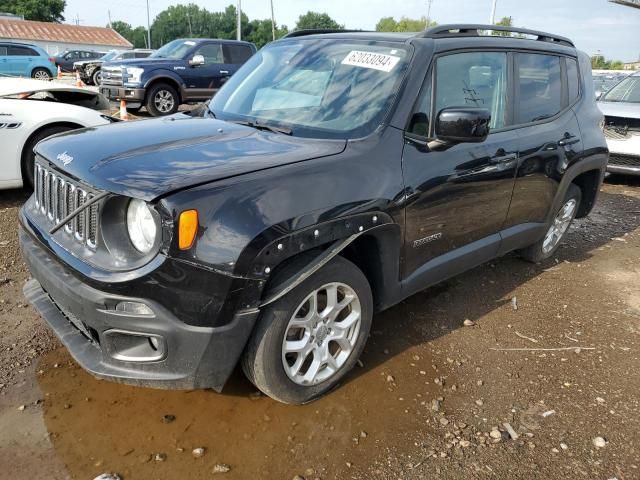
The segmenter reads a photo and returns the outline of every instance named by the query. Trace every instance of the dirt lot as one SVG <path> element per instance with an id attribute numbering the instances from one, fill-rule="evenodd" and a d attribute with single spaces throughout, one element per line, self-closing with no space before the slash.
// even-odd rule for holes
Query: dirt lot
<path id="1" fill-rule="evenodd" d="M 531 266 L 510 255 L 423 292 L 375 318 L 372 335 L 361 363 L 339 390 L 312 404 L 300 407 L 285 406 L 258 395 L 238 371 L 222 395 L 207 391 L 171 392 L 142 389 L 97 381 L 82 371 L 52 337 L 31 307 L 25 306 L 20 289 L 29 276 L 19 256 L 16 234 L 16 212 L 26 193 L 0 191 L 0 479 L 91 479 L 104 472 L 116 472 L 124 479 L 268 478 L 343 479 L 493 478 L 504 479 L 640 479 L 640 181 L 624 178 L 607 182 L 592 216 L 577 223 L 554 260 Z M 204 447 L 204 455 L 195 459 L 192 449 Z M 226 473 L 214 474 L 224 464 L 231 469 Z M 514 440 L 505 423 L 516 431 Z"/>

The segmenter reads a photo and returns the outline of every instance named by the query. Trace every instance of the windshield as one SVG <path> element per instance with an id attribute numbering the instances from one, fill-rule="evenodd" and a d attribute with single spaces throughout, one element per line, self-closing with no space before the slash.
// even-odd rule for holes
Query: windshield
<path id="1" fill-rule="evenodd" d="M 232 77 L 210 102 L 210 109 L 218 119 L 233 121 L 248 121 L 270 125 L 286 126 L 293 135 L 322 138 L 357 138 L 371 133 L 383 120 L 399 88 L 410 54 L 405 45 L 382 42 L 308 39 L 274 43 L 260 50 Z"/>
<path id="2" fill-rule="evenodd" d="M 108 61 L 113 59 L 121 52 L 113 51 L 106 54 L 102 57 L 101 56 L 101 60 L 106 61 Z"/>
<path id="3" fill-rule="evenodd" d="M 168 43 L 152 54 L 151 53 L 150 57 L 155 58 L 162 58 L 181 59 L 192 47 L 196 45 L 195 41 L 183 40 L 175 40 Z"/>
<path id="4" fill-rule="evenodd" d="M 640 103 L 640 75 L 635 75 L 626 78 L 609 90 L 602 98 L 603 101 L 612 102 L 617 102 Z"/>

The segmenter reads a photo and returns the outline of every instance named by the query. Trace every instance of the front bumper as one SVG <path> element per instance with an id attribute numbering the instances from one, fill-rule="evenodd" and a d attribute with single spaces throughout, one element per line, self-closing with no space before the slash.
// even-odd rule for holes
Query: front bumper
<path id="1" fill-rule="evenodd" d="M 610 153 L 609 160 L 607 167 L 607 172 L 631 175 L 640 175 L 640 151 L 638 151 L 636 155 L 623 154 L 619 154 L 612 152 Z"/>
<path id="2" fill-rule="evenodd" d="M 33 277 L 24 287 L 25 296 L 47 322 L 77 362 L 94 376 L 122 383 L 158 388 L 179 389 L 210 388 L 220 391 L 235 367 L 258 316 L 257 311 L 236 314 L 229 324 L 219 327 L 198 327 L 185 324 L 156 302 L 145 299 L 110 294 L 89 286 L 78 279 L 21 227 L 20 240 L 23 255 Z M 131 345 L 141 338 L 156 338 L 160 358 L 146 359 L 142 355 L 133 361 L 122 359 L 133 357 L 122 354 L 136 351 Z M 125 301 L 142 302 L 154 311 L 154 317 L 125 314 L 112 308 L 116 303 Z"/>
<path id="3" fill-rule="evenodd" d="M 605 131 L 607 138 L 607 142 L 610 153 L 607 168 L 607 172 L 631 175 L 640 175 L 640 132 L 629 132 L 623 135 L 619 133 Z"/>
<path id="4" fill-rule="evenodd" d="M 122 86 L 112 86 L 104 85 L 100 87 L 100 93 L 111 100 L 123 100 L 141 103 L 144 101 L 146 89 L 142 88 L 130 88 Z"/>

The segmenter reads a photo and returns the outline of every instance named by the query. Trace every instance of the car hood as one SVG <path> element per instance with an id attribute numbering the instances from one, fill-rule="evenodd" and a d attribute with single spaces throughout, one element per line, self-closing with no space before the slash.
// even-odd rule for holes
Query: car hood
<path id="1" fill-rule="evenodd" d="M 177 59 L 161 58 L 152 58 L 148 57 L 146 58 L 115 60 L 103 63 L 103 67 L 117 67 L 121 66 L 140 67 L 142 68 L 147 67 L 161 67 L 167 65 L 174 65 L 177 63 L 184 62 L 184 60 Z"/>
<path id="2" fill-rule="evenodd" d="M 177 190 L 250 172 L 341 153 L 346 147 L 346 140 L 318 140 L 278 134 L 208 118 L 192 118 L 182 113 L 170 117 L 127 123 L 123 122 L 107 126 L 72 131 L 47 139 L 37 145 L 35 152 L 62 170 L 99 189 L 149 201 Z"/>
<path id="3" fill-rule="evenodd" d="M 598 107 L 605 116 L 629 118 L 636 119 L 640 119 L 640 103 L 622 102 L 610 102 L 602 101 L 597 103 Z"/>
<path id="4" fill-rule="evenodd" d="M 50 81 L 13 77 L 8 77 L 4 78 L 0 78 L 0 97 L 13 96 L 27 94 L 32 94 L 40 92 L 75 92 L 86 95 L 94 96 L 98 96 L 98 93 L 88 89 L 56 81 Z"/>

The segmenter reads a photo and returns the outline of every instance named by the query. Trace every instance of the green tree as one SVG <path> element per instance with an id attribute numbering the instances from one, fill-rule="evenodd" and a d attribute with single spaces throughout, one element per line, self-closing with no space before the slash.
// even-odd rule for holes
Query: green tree
<path id="1" fill-rule="evenodd" d="M 122 21 L 113 21 L 110 27 L 117 32 L 131 43 L 136 48 L 147 48 L 147 32 L 146 28 L 139 26 L 134 28 L 126 22 Z"/>
<path id="2" fill-rule="evenodd" d="M 270 19 L 263 20 L 252 20 L 249 24 L 249 34 L 245 39 L 253 43 L 259 48 L 272 41 L 273 38 L 272 33 L 272 23 Z M 278 27 L 276 23 L 276 32 L 275 30 L 276 39 L 280 38 L 288 33 L 288 30 L 286 26 Z"/>
<path id="3" fill-rule="evenodd" d="M 498 26 L 513 27 L 513 20 L 511 16 L 505 16 L 500 19 L 496 24 Z M 494 35 L 503 36 L 512 36 L 512 32 L 494 31 Z"/>
<path id="4" fill-rule="evenodd" d="M 398 22 L 392 17 L 384 17 L 380 19 L 376 25 L 376 31 L 385 32 L 419 32 L 424 30 L 429 27 L 437 25 L 436 21 L 428 20 L 424 16 L 419 19 L 413 19 L 402 16 Z"/>
<path id="5" fill-rule="evenodd" d="M 0 0 L 0 12 L 11 13 L 24 16 L 25 20 L 30 20 L 50 22 L 61 22 L 65 20 L 63 13 L 66 6 L 66 0 Z"/>
<path id="6" fill-rule="evenodd" d="M 600 54 L 595 54 L 591 58 L 592 69 L 605 70 L 619 70 L 624 68 L 624 63 L 619 60 L 606 60 L 604 56 Z"/>
<path id="7" fill-rule="evenodd" d="M 326 13 L 321 13 L 309 11 L 307 13 L 299 17 L 295 28 L 296 30 L 317 29 L 344 29 L 344 25 L 339 24 Z"/>

